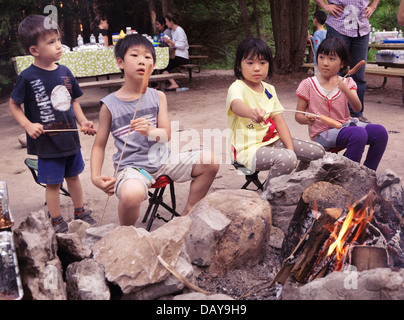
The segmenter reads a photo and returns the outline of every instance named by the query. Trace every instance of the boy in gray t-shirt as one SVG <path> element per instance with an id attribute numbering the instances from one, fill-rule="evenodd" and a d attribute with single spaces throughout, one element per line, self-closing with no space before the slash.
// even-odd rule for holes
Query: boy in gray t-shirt
<path id="1" fill-rule="evenodd" d="M 115 53 L 119 67 L 124 71 L 125 84 L 117 91 L 102 99 L 102 106 L 100 111 L 98 132 L 93 147 L 91 157 L 91 176 L 93 184 L 109 195 L 116 194 L 119 200 L 118 209 L 120 225 L 135 225 L 140 213 L 140 204 L 147 198 L 148 190 L 152 184 L 150 180 L 140 173 L 137 169 L 145 169 L 155 180 L 159 175 L 166 174 L 174 181 L 180 182 L 192 180 L 188 200 L 181 215 L 186 215 L 195 204 L 206 195 L 214 179 L 219 168 L 216 157 L 213 153 L 199 150 L 172 155 L 167 145 L 171 135 L 171 125 L 168 116 L 166 95 L 162 92 L 148 87 L 144 94 L 141 93 L 142 82 L 148 66 L 154 66 L 156 57 L 153 45 L 145 37 L 136 34 L 127 36 L 123 39 L 119 40 L 115 48 Z M 117 151 L 113 158 L 116 174 L 112 177 L 102 175 L 101 171 L 104 159 L 107 141 L 110 132 L 114 138 Z M 132 119 L 136 111 L 136 119 Z"/>

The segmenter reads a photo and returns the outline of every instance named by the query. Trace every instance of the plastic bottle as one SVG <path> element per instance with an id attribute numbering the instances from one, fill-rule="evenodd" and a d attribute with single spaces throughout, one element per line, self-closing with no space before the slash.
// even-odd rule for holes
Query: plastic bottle
<path id="1" fill-rule="evenodd" d="M 370 42 L 373 43 L 375 43 L 376 39 L 375 32 L 376 34 L 375 27 L 373 27 L 372 30 L 370 38 Z"/>
<path id="2" fill-rule="evenodd" d="M 163 44 L 165 43 L 164 34 L 165 33 L 161 33 L 160 36 L 160 43 Z"/>
<path id="3" fill-rule="evenodd" d="M 91 44 L 95 44 L 96 43 L 96 39 L 94 35 L 92 33 L 90 37 L 90 42 Z"/>
<path id="4" fill-rule="evenodd" d="M 105 45 L 104 36 L 100 33 L 99 32 L 98 41 L 100 45 Z"/>
<path id="5" fill-rule="evenodd" d="M 181 87 L 183 88 L 176 88 L 176 92 L 182 92 L 189 91 L 189 88 L 185 87 Z"/>
<path id="6" fill-rule="evenodd" d="M 85 45 L 84 44 L 83 39 L 80 33 L 77 38 L 78 47 L 79 46 Z"/>
<path id="7" fill-rule="evenodd" d="M 119 34 L 117 33 L 113 33 L 112 37 L 113 45 L 115 46 L 118 41 L 120 38 L 119 39 Z"/>
<path id="8" fill-rule="evenodd" d="M 126 35 L 128 35 L 132 34 L 132 32 L 131 27 L 126 27 Z"/>
<path id="9" fill-rule="evenodd" d="M 399 30 L 397 38 L 403 38 L 403 35 L 402 30 Z"/>

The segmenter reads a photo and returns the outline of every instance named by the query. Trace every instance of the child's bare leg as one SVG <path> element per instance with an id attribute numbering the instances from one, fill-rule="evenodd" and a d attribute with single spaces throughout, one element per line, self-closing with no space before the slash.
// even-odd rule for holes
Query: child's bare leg
<path id="1" fill-rule="evenodd" d="M 203 152 L 201 155 L 201 163 L 194 166 L 191 176 L 194 178 L 190 185 L 190 189 L 187 203 L 181 215 L 187 215 L 194 205 L 206 195 L 209 189 L 212 184 L 219 169 L 219 165 L 216 157 L 213 153 L 207 152 Z"/>
<path id="2" fill-rule="evenodd" d="M 145 198 L 145 187 L 142 182 L 136 179 L 129 179 L 122 183 L 119 192 L 119 197 L 118 212 L 120 224 L 127 226 L 135 224 L 140 214 L 140 205 Z"/>
<path id="3" fill-rule="evenodd" d="M 45 197 L 47 204 L 48 210 L 51 217 L 52 218 L 56 218 L 60 216 L 61 214 L 60 209 L 60 205 L 59 190 L 60 186 L 59 184 L 53 185 L 47 184 L 46 186 Z"/>
<path id="4" fill-rule="evenodd" d="M 74 208 L 80 208 L 84 206 L 83 199 L 83 193 L 81 184 L 80 180 L 78 176 L 73 177 L 65 178 L 70 195 L 73 202 Z"/>

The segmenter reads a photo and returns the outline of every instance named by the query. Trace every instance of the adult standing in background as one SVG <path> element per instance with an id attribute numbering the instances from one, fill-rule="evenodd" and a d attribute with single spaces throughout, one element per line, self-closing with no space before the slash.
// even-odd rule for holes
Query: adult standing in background
<path id="1" fill-rule="evenodd" d="M 404 0 L 401 0 L 401 1 L 397 17 L 397 20 L 399 24 L 404 26 Z"/>
<path id="2" fill-rule="evenodd" d="M 106 17 L 105 17 L 101 15 L 97 15 L 94 20 L 91 24 L 90 28 L 92 33 L 96 38 L 97 42 L 100 33 L 103 35 L 104 39 L 105 46 L 109 46 L 108 34 L 108 30 L 109 26 Z"/>
<path id="3" fill-rule="evenodd" d="M 369 19 L 375 11 L 380 0 L 372 0 L 369 5 L 369 0 L 329 0 L 327 4 L 324 0 L 314 0 L 322 9 L 330 13 L 326 21 L 327 33 L 327 37 L 339 37 L 343 39 L 347 45 L 351 59 L 351 69 L 360 61 L 363 60 L 367 61 L 370 28 Z M 363 116 L 364 106 L 364 97 L 366 89 L 365 72 L 365 68 L 363 67 L 352 76 L 357 85 L 357 92 L 362 105 L 361 112 L 354 112 L 350 106 L 349 108 L 351 116 L 360 118 L 361 121 L 370 122 Z"/>
<path id="4" fill-rule="evenodd" d="M 181 65 L 189 63 L 189 46 L 186 34 L 183 28 L 178 25 L 178 15 L 175 13 L 168 13 L 165 17 L 167 28 L 171 29 L 172 37 L 171 39 L 166 38 L 165 42 L 171 47 L 175 47 L 175 58 L 171 59 L 171 57 L 167 68 L 162 73 L 169 73 L 172 69 Z M 169 79 L 171 85 L 165 90 L 174 90 L 179 87 L 174 79 Z"/>

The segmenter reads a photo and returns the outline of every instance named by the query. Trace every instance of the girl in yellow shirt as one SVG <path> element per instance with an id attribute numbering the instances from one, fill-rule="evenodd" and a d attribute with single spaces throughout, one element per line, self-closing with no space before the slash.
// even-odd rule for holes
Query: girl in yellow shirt
<path id="1" fill-rule="evenodd" d="M 320 144 L 311 141 L 292 138 L 288 127 L 283 117 L 282 111 L 284 110 L 277 97 L 274 87 L 263 81 L 272 76 L 272 53 L 267 44 L 261 38 L 247 38 L 240 43 L 237 49 L 234 70 L 236 81 L 229 87 L 226 104 L 228 119 L 228 123 L 231 133 L 229 139 L 232 160 L 254 171 L 269 171 L 264 187 L 264 195 L 268 188 L 271 178 L 290 173 L 297 167 L 297 159 L 309 161 L 324 157 L 325 150 Z"/>

